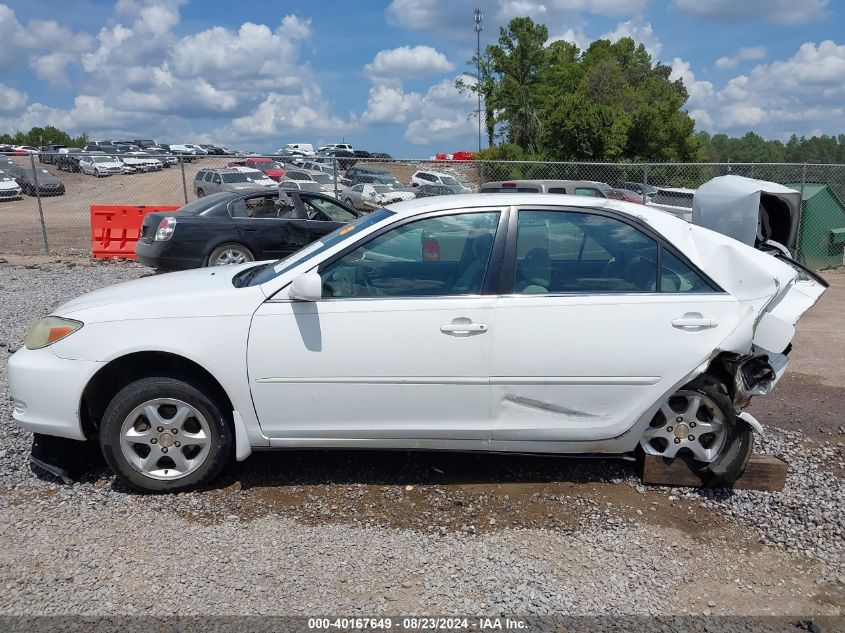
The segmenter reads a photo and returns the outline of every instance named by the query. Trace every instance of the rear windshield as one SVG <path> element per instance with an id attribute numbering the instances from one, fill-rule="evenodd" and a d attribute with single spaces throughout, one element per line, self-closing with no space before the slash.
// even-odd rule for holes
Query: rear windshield
<path id="1" fill-rule="evenodd" d="M 222 200 L 228 199 L 233 194 L 226 192 L 220 192 L 200 198 L 180 208 L 177 213 L 183 216 L 195 216 L 201 214 L 210 208 L 216 203 Z"/>
<path id="2" fill-rule="evenodd" d="M 243 173 L 226 173 L 221 175 L 224 183 L 241 183 L 250 181 L 247 174 Z"/>
<path id="3" fill-rule="evenodd" d="M 664 191 L 659 190 L 652 198 L 652 202 L 656 204 L 663 204 L 673 206 L 688 208 L 692 209 L 693 203 L 693 194 L 688 193 Z"/>
<path id="4" fill-rule="evenodd" d="M 355 221 L 345 225 L 330 233 L 320 240 L 309 245 L 284 259 L 262 266 L 252 274 L 247 277 L 245 285 L 259 285 L 267 282 L 286 272 L 306 259 L 317 255 L 331 248 L 340 242 L 354 235 L 362 230 L 375 224 L 394 214 L 394 212 L 382 208 L 360 217 Z M 233 281 L 239 285 L 237 276 Z M 208 200 L 210 196 L 203 199 Z M 245 270 L 245 274 L 250 272 Z"/>

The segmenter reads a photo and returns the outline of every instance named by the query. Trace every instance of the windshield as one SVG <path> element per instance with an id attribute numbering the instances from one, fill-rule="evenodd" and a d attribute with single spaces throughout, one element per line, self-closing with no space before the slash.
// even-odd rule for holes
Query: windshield
<path id="1" fill-rule="evenodd" d="M 391 187 L 384 185 L 373 185 L 373 187 L 377 193 L 388 193 L 392 191 Z"/>
<path id="2" fill-rule="evenodd" d="M 108 163 L 115 162 L 115 159 L 109 157 L 103 156 L 105 157 L 91 157 L 90 161 L 97 163 Z"/>
<path id="3" fill-rule="evenodd" d="M 310 181 L 298 181 L 301 190 L 317 192 L 321 192 L 322 188 L 320 184 L 316 182 Z"/>
<path id="4" fill-rule="evenodd" d="M 449 176 L 445 176 L 445 175 L 440 177 L 441 182 L 448 185 L 459 185 L 459 182 L 454 178 Z"/>
<path id="5" fill-rule="evenodd" d="M 250 178 L 248 178 L 247 174 L 239 173 L 226 173 L 221 175 L 224 183 L 241 183 L 250 181 Z"/>
<path id="6" fill-rule="evenodd" d="M 314 257 L 368 227 L 372 226 L 393 215 L 394 212 L 382 208 L 360 217 L 354 222 L 345 225 L 325 236 L 322 240 L 315 242 L 285 258 L 265 267 L 260 267 L 256 274 L 247 279 L 245 285 L 259 285 L 269 281 L 288 271 L 308 258 Z"/>
<path id="7" fill-rule="evenodd" d="M 254 164 L 257 168 L 261 170 L 274 169 L 282 169 L 277 162 L 271 161 L 256 161 Z"/>

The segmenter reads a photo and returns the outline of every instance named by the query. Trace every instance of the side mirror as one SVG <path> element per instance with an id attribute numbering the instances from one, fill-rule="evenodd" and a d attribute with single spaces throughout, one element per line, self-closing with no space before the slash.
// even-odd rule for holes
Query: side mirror
<path id="1" fill-rule="evenodd" d="M 299 275 L 292 281 L 289 292 L 289 297 L 294 300 L 314 302 L 319 301 L 322 297 L 322 280 L 319 274 L 315 272 L 310 272 Z"/>

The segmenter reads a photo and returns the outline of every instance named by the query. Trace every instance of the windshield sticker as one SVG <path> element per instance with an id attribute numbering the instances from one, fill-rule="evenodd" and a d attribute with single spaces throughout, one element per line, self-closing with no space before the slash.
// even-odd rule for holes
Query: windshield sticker
<path id="1" fill-rule="evenodd" d="M 344 235 L 354 230 L 356 226 L 352 225 L 350 225 L 340 230 L 339 235 Z"/>

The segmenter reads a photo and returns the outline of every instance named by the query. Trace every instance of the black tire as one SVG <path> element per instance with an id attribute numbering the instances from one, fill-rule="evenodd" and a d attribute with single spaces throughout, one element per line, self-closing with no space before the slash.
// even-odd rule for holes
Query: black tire
<path id="1" fill-rule="evenodd" d="M 205 197 L 203 196 L 205 195 L 203 189 L 200 188 L 196 190 L 197 196 L 199 198 Z"/>
<path id="2" fill-rule="evenodd" d="M 209 255 L 205 263 L 206 266 L 212 266 L 221 265 L 216 263 L 219 257 L 226 251 L 236 251 L 241 253 L 244 258 L 242 263 L 255 261 L 255 258 L 251 250 L 242 244 L 236 243 L 225 243 L 216 247 Z M 238 262 L 229 262 L 233 264 Z"/>
<path id="3" fill-rule="evenodd" d="M 107 407 L 101 424 L 99 436 L 100 448 L 108 465 L 120 480 L 135 488 L 149 492 L 172 492 L 194 488 L 207 484 L 217 477 L 232 458 L 234 439 L 230 424 L 221 406 L 196 387 L 184 381 L 166 377 L 151 377 L 138 380 L 126 386 L 117 393 Z M 156 398 L 168 398 L 180 400 L 192 406 L 204 416 L 210 429 L 210 442 L 209 453 L 199 467 L 179 479 L 161 480 L 148 476 L 136 469 L 123 455 L 120 439 L 123 424 L 129 414 L 140 405 Z"/>
<path id="4" fill-rule="evenodd" d="M 718 456 L 712 462 L 702 465 L 700 473 L 709 486 L 718 486 L 732 483 L 742 475 L 754 449 L 754 431 L 746 422 L 738 417 L 726 385 L 718 379 L 708 374 L 703 374 L 687 385 L 687 389 L 698 391 L 713 400 L 719 407 L 724 418 L 727 436 L 723 447 Z"/>
<path id="5" fill-rule="evenodd" d="M 754 448 L 754 430 L 743 420 L 738 418 L 728 390 L 724 383 L 710 374 L 704 374 L 680 388 L 677 392 L 698 392 L 713 404 L 704 407 L 704 412 L 713 407 L 718 408 L 718 413 L 723 421 L 723 432 L 725 436 L 717 454 L 709 461 L 688 460 L 690 464 L 696 471 L 707 486 L 716 487 L 730 484 L 738 479 L 742 474 Z M 660 428 L 663 424 L 656 415 L 653 426 Z M 678 458 L 682 458 L 683 453 L 678 453 Z M 668 420 L 667 426 L 674 423 Z M 685 397 L 678 394 L 679 399 Z M 689 417 L 683 423 L 688 423 Z"/>
<path id="6" fill-rule="evenodd" d="M 351 199 L 352 198 L 346 198 L 344 201 L 345 204 L 351 208 L 356 208 Z"/>

